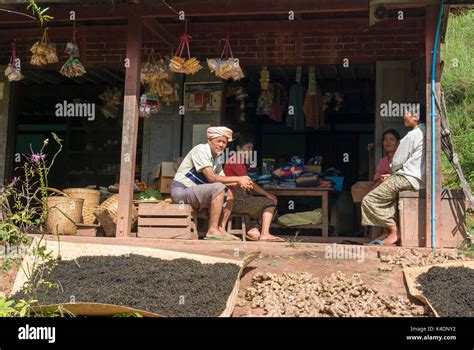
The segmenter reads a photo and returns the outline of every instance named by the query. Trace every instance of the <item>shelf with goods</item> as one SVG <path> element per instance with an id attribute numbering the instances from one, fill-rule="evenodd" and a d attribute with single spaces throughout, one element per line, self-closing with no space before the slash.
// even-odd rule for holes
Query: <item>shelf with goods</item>
<path id="1" fill-rule="evenodd" d="M 118 121 L 92 121 L 87 121 L 87 119 L 77 120 L 68 120 L 67 134 L 65 148 L 68 163 L 67 170 L 67 181 L 70 186 L 81 186 L 94 185 L 107 186 L 115 183 L 119 177 L 120 167 L 120 151 L 121 127 Z"/>

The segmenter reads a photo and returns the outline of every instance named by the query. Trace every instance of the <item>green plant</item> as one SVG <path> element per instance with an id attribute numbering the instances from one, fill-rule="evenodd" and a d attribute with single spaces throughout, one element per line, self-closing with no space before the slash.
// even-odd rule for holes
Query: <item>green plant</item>
<path id="1" fill-rule="evenodd" d="M 12 300 L 5 298 L 0 298 L 0 317 L 30 317 L 32 313 L 32 309 L 35 304 L 37 304 L 37 301 L 32 299 L 28 301 L 22 300 L 16 302 Z"/>
<path id="2" fill-rule="evenodd" d="M 471 259 L 474 258 L 474 243 L 472 242 L 472 238 L 469 236 L 468 236 L 461 242 L 458 248 L 458 251 Z"/>
<path id="3" fill-rule="evenodd" d="M 11 258 L 15 259 L 19 257 L 8 254 L 11 247 L 18 247 L 29 242 L 27 233 L 39 227 L 44 224 L 48 215 L 47 191 L 48 185 L 48 176 L 57 156 L 62 151 L 62 140 L 58 138 L 56 134 L 52 133 L 53 138 L 59 146 L 58 150 L 54 155 L 49 163 L 46 162 L 47 155 L 43 153 L 49 142 L 48 138 L 44 142 L 38 154 L 33 152 L 27 156 L 23 156 L 25 160 L 22 166 L 16 170 L 22 170 L 23 175 L 15 178 L 8 184 L 4 187 L 0 189 L 0 210 L 3 218 L 0 222 L 0 243 L 4 245 L 6 254 L 3 260 L 3 265 L 9 265 Z"/>
<path id="4" fill-rule="evenodd" d="M 140 197 L 141 200 L 162 200 L 163 198 L 163 197 L 160 192 L 152 188 L 148 188 L 147 190 L 141 192 Z"/>
<path id="5" fill-rule="evenodd" d="M 0 244 L 4 246 L 5 253 L 2 262 L 2 268 L 7 269 L 11 267 L 13 261 L 17 262 L 27 279 L 22 288 L 24 294 L 28 296 L 27 300 L 21 300 L 13 303 L 9 300 L 2 300 L 2 314 L 17 316 L 32 316 L 32 305 L 37 304 L 37 291 L 39 286 L 46 286 L 46 290 L 58 286 L 54 283 L 50 282 L 45 278 L 55 267 L 57 263 L 52 254 L 43 243 L 44 235 L 32 242 L 27 235 L 29 231 L 39 228 L 45 223 L 49 211 L 47 199 L 48 176 L 56 158 L 62 149 L 62 140 L 58 138 L 56 134 L 52 133 L 53 138 L 60 147 L 48 164 L 47 155 L 43 153 L 49 142 L 48 138 L 44 142 L 38 154 L 32 151 L 31 155 L 24 156 L 25 162 L 18 170 L 22 170 L 22 175 L 14 178 L 11 182 L 0 190 L 0 207 L 2 214 L 2 220 L 0 224 Z M 22 252 L 23 246 L 31 245 L 27 252 Z M 34 311 L 34 313 L 44 316 L 43 311 Z M 14 255 L 15 249 L 19 252 Z M 51 261 L 50 265 L 45 263 Z M 25 259 L 23 264 L 21 259 Z"/>
<path id="6" fill-rule="evenodd" d="M 51 20 L 54 19 L 53 17 L 46 14 L 46 13 L 49 9 L 49 7 L 45 8 L 42 8 L 38 6 L 35 2 L 35 0 L 27 0 L 28 6 L 27 4 L 27 9 L 32 11 L 33 15 L 36 15 L 40 23 L 42 27 L 44 23 Z"/>
<path id="7" fill-rule="evenodd" d="M 445 95 L 448 114 L 448 121 L 454 148 L 466 178 L 473 189 L 474 187 L 474 70 L 474 57 L 472 53 L 474 49 L 474 10 L 470 9 L 455 15 L 451 14 L 448 23 L 445 43 L 441 51 L 442 59 L 445 63 L 441 82 L 443 91 Z M 459 182 L 456 174 L 444 154 L 442 160 L 443 186 L 452 188 L 459 187 Z"/>
<path id="8" fill-rule="evenodd" d="M 296 231 L 294 237 L 291 237 L 287 240 L 285 245 L 286 247 L 297 248 L 296 243 L 302 242 L 302 240 L 298 240 L 298 236 L 300 232 L 301 231 Z"/>

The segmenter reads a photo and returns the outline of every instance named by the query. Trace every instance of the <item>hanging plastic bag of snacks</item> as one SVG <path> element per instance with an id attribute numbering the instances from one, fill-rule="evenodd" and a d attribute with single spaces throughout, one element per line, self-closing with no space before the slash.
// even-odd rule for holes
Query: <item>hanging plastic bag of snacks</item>
<path id="1" fill-rule="evenodd" d="M 163 60 L 158 60 L 157 56 L 153 48 L 152 48 L 148 57 L 147 62 L 141 64 L 141 74 L 140 76 L 141 80 L 141 84 L 145 85 L 146 84 L 153 84 L 160 80 L 169 77 Z"/>
<path id="2" fill-rule="evenodd" d="M 76 43 L 74 38 L 73 41 L 66 44 L 65 53 L 70 56 L 74 57 L 78 57 L 80 56 L 79 51 L 79 49 Z"/>
<path id="3" fill-rule="evenodd" d="M 86 73 L 86 70 L 78 58 L 73 58 L 75 57 L 70 56 L 66 62 L 62 67 L 59 72 L 64 76 L 70 78 L 80 77 Z"/>
<path id="4" fill-rule="evenodd" d="M 150 113 L 157 113 L 161 108 L 158 97 L 157 95 L 149 93 L 146 93 L 141 95 L 140 99 L 140 103 L 139 112 L 140 117 L 147 118 L 152 114 Z"/>
<path id="5" fill-rule="evenodd" d="M 35 42 L 33 46 L 32 46 L 30 50 L 33 54 L 30 61 L 31 65 L 40 66 L 56 63 L 60 60 L 58 60 L 56 45 L 51 43 L 47 32 L 48 28 L 46 28 L 40 41 Z"/>
<path id="6" fill-rule="evenodd" d="M 160 81 L 153 85 L 151 87 L 149 91 L 156 94 L 161 97 L 162 101 L 168 105 L 172 102 L 175 102 L 179 100 L 178 91 L 180 85 L 174 82 L 172 73 L 171 72 L 168 78 L 160 80 Z"/>
<path id="7" fill-rule="evenodd" d="M 162 101 L 168 105 L 173 102 L 179 101 L 178 91 L 179 85 L 174 82 L 173 76 L 173 72 L 169 71 L 169 67 L 162 58 L 158 60 L 157 56 L 154 51 L 154 49 L 151 49 L 147 62 L 143 63 L 141 69 L 141 82 L 147 92 L 159 96 L 162 100 Z"/>
<path id="8" fill-rule="evenodd" d="M 228 37 L 224 40 L 225 44 L 220 58 L 207 59 L 208 66 L 211 72 L 214 72 L 217 77 L 227 80 L 232 78 L 235 81 L 239 80 L 244 78 L 244 74 L 240 66 L 238 59 L 234 58 L 232 52 Z"/>
<path id="9" fill-rule="evenodd" d="M 86 69 L 80 61 L 79 56 L 79 51 L 78 47 L 76 43 L 76 30 L 74 26 L 73 34 L 71 42 L 67 43 L 65 51 L 69 56 L 68 60 L 65 63 L 60 70 L 60 73 L 64 76 L 70 78 L 80 77 L 86 73 Z"/>
<path id="10" fill-rule="evenodd" d="M 14 40 L 11 45 L 12 47 L 12 51 L 11 55 L 10 62 L 5 70 L 5 75 L 9 81 L 10 82 L 19 81 L 23 79 L 24 77 L 21 72 L 21 63 L 19 58 L 17 58 L 16 53 L 16 40 Z"/>
<path id="11" fill-rule="evenodd" d="M 200 64 L 199 60 L 195 57 L 191 57 L 189 45 L 189 41 L 192 37 L 187 34 L 187 20 L 185 23 L 185 33 L 181 35 L 180 39 L 180 43 L 175 53 L 175 55 L 170 61 L 169 67 L 172 72 L 187 74 L 194 74 L 203 68 Z M 187 59 L 183 58 L 182 56 L 185 46 L 187 49 Z"/>

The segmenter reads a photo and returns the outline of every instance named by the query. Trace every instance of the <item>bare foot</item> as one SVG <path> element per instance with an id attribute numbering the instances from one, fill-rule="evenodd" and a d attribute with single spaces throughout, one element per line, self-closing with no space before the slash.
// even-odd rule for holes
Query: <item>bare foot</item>
<path id="1" fill-rule="evenodd" d="M 247 237 L 247 239 L 256 241 L 259 240 L 260 235 L 260 231 L 256 228 L 253 228 L 249 230 L 246 235 Z"/>
<path id="2" fill-rule="evenodd" d="M 220 229 L 209 228 L 209 229 L 206 234 L 206 236 L 219 234 L 223 233 L 220 230 Z"/>
<path id="3" fill-rule="evenodd" d="M 379 236 L 372 240 L 375 241 L 377 240 L 384 241 L 389 235 L 385 233 Z"/>
<path id="4" fill-rule="evenodd" d="M 218 233 L 225 234 L 229 234 L 224 227 L 219 226 L 218 231 L 220 232 Z"/>
<path id="5" fill-rule="evenodd" d="M 384 239 L 383 238 L 383 243 L 387 245 L 391 245 L 396 243 L 398 241 L 398 237 L 396 233 L 393 233 L 389 235 Z"/>

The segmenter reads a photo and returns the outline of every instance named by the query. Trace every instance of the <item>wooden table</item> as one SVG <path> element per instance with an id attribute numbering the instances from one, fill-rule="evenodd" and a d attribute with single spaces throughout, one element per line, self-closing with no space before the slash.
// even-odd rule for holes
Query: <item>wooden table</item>
<path id="1" fill-rule="evenodd" d="M 322 197 L 322 224 L 318 225 L 304 225 L 304 227 L 311 228 L 318 228 L 322 229 L 322 237 L 328 237 L 329 217 L 328 196 L 330 192 L 334 192 L 334 189 L 329 188 L 307 187 L 284 188 L 272 187 L 265 187 L 264 189 L 268 192 L 274 194 L 275 196 L 298 197 Z"/>

